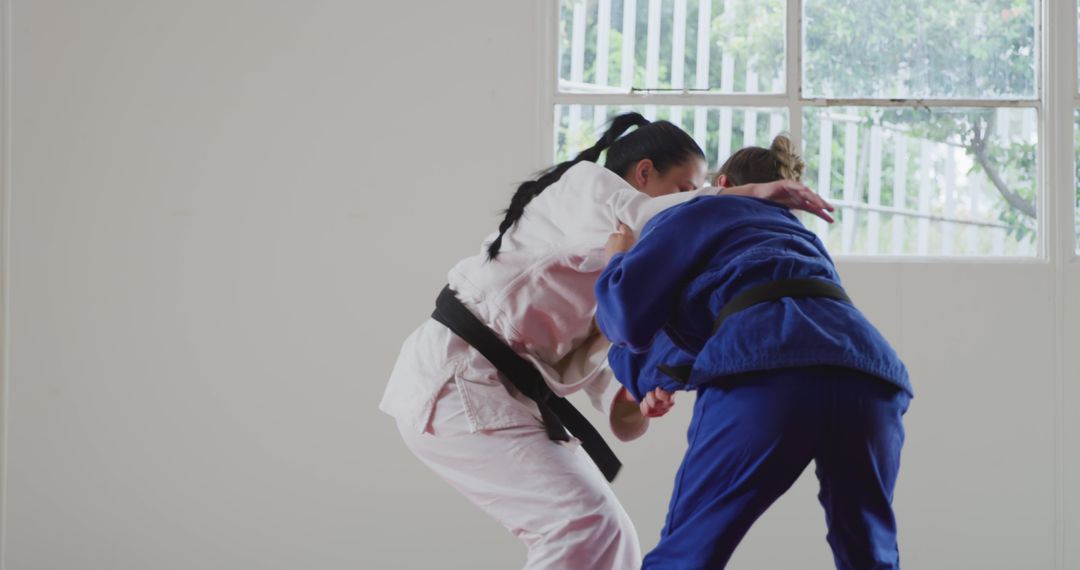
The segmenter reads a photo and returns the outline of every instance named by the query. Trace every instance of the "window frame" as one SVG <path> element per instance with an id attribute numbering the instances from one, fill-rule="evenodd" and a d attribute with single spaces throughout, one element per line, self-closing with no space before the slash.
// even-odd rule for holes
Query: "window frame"
<path id="1" fill-rule="evenodd" d="M 1031 99 L 810 98 L 802 97 L 802 20 L 803 0 L 785 0 L 785 92 L 780 94 L 735 94 L 693 91 L 636 90 L 631 93 L 568 93 L 559 91 L 559 42 L 558 31 L 561 0 L 547 0 L 538 4 L 541 40 L 539 63 L 543 78 L 539 118 L 542 135 L 539 163 L 550 164 L 554 159 L 556 118 L 554 112 L 557 105 L 710 106 L 780 108 L 787 109 L 790 135 L 798 149 L 803 143 L 803 111 L 808 108 L 824 108 L 836 106 L 930 108 L 961 108 L 965 107 L 1033 109 L 1036 113 L 1037 129 L 1036 202 L 1037 211 L 1035 252 L 1033 256 L 903 255 L 837 255 L 845 260 L 921 262 L 942 261 L 965 263 L 1042 263 L 1057 258 L 1080 261 L 1080 241 L 1076 237 L 1074 218 L 1076 189 L 1074 178 L 1075 151 L 1073 143 L 1074 111 L 1080 108 L 1080 88 L 1077 81 L 1077 3 L 1048 0 L 1036 0 L 1035 96 Z"/>

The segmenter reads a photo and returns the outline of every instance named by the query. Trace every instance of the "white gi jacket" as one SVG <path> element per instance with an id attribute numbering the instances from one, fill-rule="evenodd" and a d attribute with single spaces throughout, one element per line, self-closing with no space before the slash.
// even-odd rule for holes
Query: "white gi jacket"
<path id="1" fill-rule="evenodd" d="M 596 308 L 594 285 L 605 264 L 603 246 L 620 221 L 638 233 L 650 218 L 662 210 L 705 193 L 718 193 L 719 187 L 652 198 L 634 189 L 618 175 L 592 162 L 581 162 L 568 169 L 561 178 L 529 203 L 521 220 L 505 234 L 497 260 L 488 262 L 485 248 L 496 235 L 486 238 L 483 251 L 458 263 L 449 273 L 449 285 L 471 311 L 513 349 L 536 366 L 553 392 L 562 396 L 584 389 L 597 409 L 608 414 L 620 385 L 613 377 L 607 363 L 607 342 L 592 323 Z M 420 433 L 426 428 L 439 390 L 448 380 L 455 379 L 472 432 L 535 424 L 541 416 L 534 402 L 516 391 L 481 354 L 438 322 L 428 319 L 405 340 L 379 408 Z"/>

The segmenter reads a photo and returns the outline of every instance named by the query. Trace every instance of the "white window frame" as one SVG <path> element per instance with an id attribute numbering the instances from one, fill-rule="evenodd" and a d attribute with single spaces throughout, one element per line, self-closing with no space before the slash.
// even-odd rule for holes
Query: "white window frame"
<path id="1" fill-rule="evenodd" d="M 786 92 L 781 94 L 733 94 L 691 91 L 636 91 L 632 93 L 565 93 L 559 91 L 558 63 L 559 55 L 558 29 L 560 0 L 544 0 L 538 3 L 538 21 L 542 23 L 539 65 L 545 80 L 540 95 L 540 132 L 544 134 L 538 163 L 549 164 L 554 160 L 554 110 L 557 105 L 626 105 L 689 106 L 700 105 L 768 108 L 785 108 L 788 112 L 790 133 L 797 148 L 802 145 L 802 112 L 808 107 L 851 106 L 934 108 L 980 107 L 1033 109 L 1037 115 L 1038 147 L 1036 177 L 1036 254 L 1031 257 L 1008 257 L 945 255 L 918 256 L 870 255 L 842 255 L 845 260 L 920 262 L 933 261 L 984 263 L 1045 263 L 1051 260 L 1078 261 L 1074 216 L 1075 200 L 1073 132 L 1074 109 L 1080 108 L 1080 92 L 1077 88 L 1077 4 L 1070 0 L 1037 0 L 1036 45 L 1036 93 L 1033 99 L 1006 99 L 1002 100 L 889 98 L 882 99 L 846 98 L 802 98 L 801 69 L 802 0 L 786 0 Z"/>

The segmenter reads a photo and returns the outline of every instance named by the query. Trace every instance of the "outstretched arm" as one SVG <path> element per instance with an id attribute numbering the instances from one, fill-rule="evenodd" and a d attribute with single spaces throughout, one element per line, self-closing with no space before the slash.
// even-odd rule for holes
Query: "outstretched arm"
<path id="1" fill-rule="evenodd" d="M 723 189 L 722 195 L 736 195 L 753 197 L 776 202 L 790 209 L 806 211 L 831 223 L 834 221 L 829 212 L 834 212 L 835 208 L 820 196 L 798 181 L 790 180 L 778 180 L 769 183 L 751 184 Z"/>

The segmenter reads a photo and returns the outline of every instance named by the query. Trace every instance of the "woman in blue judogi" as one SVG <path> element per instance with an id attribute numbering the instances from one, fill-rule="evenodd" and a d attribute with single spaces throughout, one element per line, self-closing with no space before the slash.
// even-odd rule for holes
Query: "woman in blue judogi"
<path id="1" fill-rule="evenodd" d="M 615 345 L 609 357 L 614 373 L 644 407 L 665 406 L 672 389 L 697 390 L 697 398 L 688 436 L 688 449 L 678 472 L 660 542 L 646 557 L 643 568 L 722 568 L 753 522 L 794 483 L 806 466 L 814 460 L 829 531 L 827 536 L 838 568 L 899 568 L 896 526 L 891 504 L 904 435 L 901 419 L 912 395 L 906 368 L 885 339 L 846 297 L 833 263 L 821 241 L 784 207 L 754 198 L 722 195 L 701 197 L 661 213 L 644 228 L 636 246 L 629 232 L 613 234 L 608 250 L 618 251 L 597 282 L 598 326 Z M 719 186 L 799 177 L 803 164 L 780 136 L 770 149 L 750 148 L 739 151 L 720 169 Z"/>

